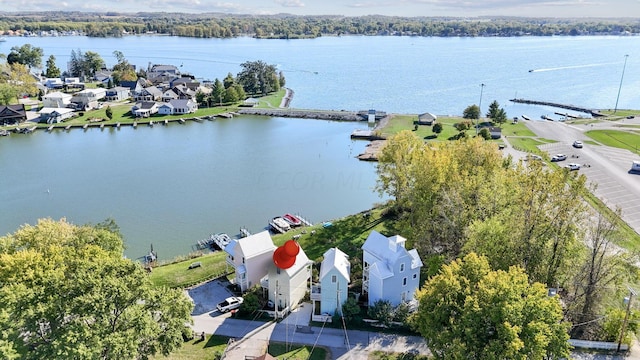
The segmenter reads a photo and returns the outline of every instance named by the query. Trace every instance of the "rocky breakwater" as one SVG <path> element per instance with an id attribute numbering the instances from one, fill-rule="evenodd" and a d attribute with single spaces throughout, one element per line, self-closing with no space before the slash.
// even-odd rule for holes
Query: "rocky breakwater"
<path id="1" fill-rule="evenodd" d="M 318 110 L 310 110 L 292 109 L 288 108 L 284 109 L 256 108 L 251 108 L 249 109 L 239 109 L 236 113 L 246 115 L 254 115 L 276 117 L 298 118 L 330 120 L 339 121 L 365 121 L 368 119 L 360 114 L 361 113 L 350 111 L 340 111 Z"/>

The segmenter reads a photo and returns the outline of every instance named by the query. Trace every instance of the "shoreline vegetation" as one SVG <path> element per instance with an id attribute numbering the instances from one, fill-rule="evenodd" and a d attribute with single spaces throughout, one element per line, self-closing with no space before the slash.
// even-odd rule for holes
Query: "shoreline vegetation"
<path id="1" fill-rule="evenodd" d="M 120 13 L 116 12 L 96 13 L 53 11 L 36 12 L 0 12 L 0 36 L 32 36 L 85 35 L 91 37 L 116 37 L 151 34 L 201 38 L 229 38 L 247 36 L 263 39 L 306 39 L 328 36 L 359 35 L 376 36 L 472 37 L 549 36 L 640 35 L 640 24 L 637 19 L 615 18 L 576 19 L 566 18 L 537 18 L 486 16 L 471 18 L 443 17 L 406 17 L 375 15 L 350 17 L 338 15 L 306 16 L 285 14 L 256 16 L 250 15 L 233 15 L 217 13 L 194 14 L 154 12 Z"/>

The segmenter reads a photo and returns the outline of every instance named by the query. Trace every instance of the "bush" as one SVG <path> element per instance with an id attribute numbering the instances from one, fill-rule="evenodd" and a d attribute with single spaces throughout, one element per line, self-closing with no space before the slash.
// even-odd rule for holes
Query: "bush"
<path id="1" fill-rule="evenodd" d="M 491 138 L 491 134 L 488 128 L 482 128 L 479 133 L 479 134 L 482 138 L 486 140 L 490 140 Z"/>
<path id="2" fill-rule="evenodd" d="M 457 130 L 461 132 L 464 131 L 471 129 L 472 125 L 472 122 L 468 120 L 464 120 L 464 121 L 457 123 L 454 126 Z"/>
<path id="3" fill-rule="evenodd" d="M 467 137 L 467 136 L 466 132 L 462 131 L 457 134 L 448 138 L 448 140 L 453 140 L 466 139 Z"/>
<path id="4" fill-rule="evenodd" d="M 393 307 L 388 300 L 377 300 L 373 305 L 369 307 L 367 312 L 368 316 L 375 320 L 378 320 L 381 325 L 389 326 L 393 318 Z"/>
<path id="5" fill-rule="evenodd" d="M 433 133 L 438 134 L 442 132 L 443 130 L 443 126 L 442 124 L 438 122 L 433 125 L 432 128 Z"/>

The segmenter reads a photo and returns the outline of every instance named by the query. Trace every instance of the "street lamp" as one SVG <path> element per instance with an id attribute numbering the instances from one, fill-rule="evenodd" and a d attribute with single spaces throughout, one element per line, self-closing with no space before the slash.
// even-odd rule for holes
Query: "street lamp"
<path id="1" fill-rule="evenodd" d="M 476 124 L 476 136 L 478 135 L 479 129 L 478 131 L 479 120 L 482 114 L 481 107 L 483 91 L 485 84 L 483 83 L 480 84 L 481 88 L 479 104 L 479 113 L 478 118 Z"/>
<path id="2" fill-rule="evenodd" d="M 615 106 L 614 110 L 614 114 L 616 113 L 619 99 L 621 88 L 623 81 L 624 74 L 626 66 L 627 60 L 627 59 L 629 55 L 627 54 L 625 57 L 622 74 L 621 77 L 620 83 Z"/>

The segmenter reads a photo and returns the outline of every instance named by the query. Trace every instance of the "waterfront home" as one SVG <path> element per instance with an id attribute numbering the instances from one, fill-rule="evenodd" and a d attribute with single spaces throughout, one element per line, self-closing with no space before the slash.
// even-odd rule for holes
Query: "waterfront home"
<path id="1" fill-rule="evenodd" d="M 139 101 L 135 105 L 131 107 L 131 112 L 133 116 L 138 117 L 148 117 L 158 112 L 158 104 L 153 101 Z"/>
<path id="2" fill-rule="evenodd" d="M 197 104 L 191 100 L 185 100 L 175 99 L 166 103 L 162 103 L 158 108 L 158 113 L 164 115 L 181 114 L 185 114 L 194 113 L 198 108 Z"/>
<path id="3" fill-rule="evenodd" d="M 18 124 L 27 120 L 26 110 L 25 109 L 24 104 L 16 104 L 14 105 L 0 105 L 0 125 L 13 125 Z"/>
<path id="4" fill-rule="evenodd" d="M 165 91 L 164 91 L 162 95 L 162 101 L 165 102 L 170 102 L 168 101 L 179 99 L 179 97 L 173 89 L 169 89 Z"/>
<path id="5" fill-rule="evenodd" d="M 70 101 L 71 103 L 75 104 L 75 108 L 79 110 L 86 110 L 98 108 L 98 101 L 104 99 L 106 95 L 106 90 L 102 88 L 97 88 L 93 89 L 87 89 L 74 93 Z"/>
<path id="6" fill-rule="evenodd" d="M 184 76 L 178 78 L 174 78 L 171 82 L 170 80 L 170 85 L 172 88 L 177 87 L 184 87 L 190 90 L 195 92 L 200 86 L 200 82 L 190 77 L 182 75 Z"/>
<path id="7" fill-rule="evenodd" d="M 162 91 L 155 86 L 148 86 L 150 87 L 146 87 L 135 94 L 134 93 L 134 97 L 135 101 L 160 101 L 162 98 Z"/>
<path id="8" fill-rule="evenodd" d="M 69 77 L 64 79 L 64 87 L 67 89 L 84 89 L 85 85 L 84 83 L 80 81 L 80 78 L 76 77 Z"/>
<path id="9" fill-rule="evenodd" d="M 418 115 L 418 124 L 421 125 L 431 125 L 437 121 L 437 116 L 433 114 L 426 112 L 428 113 L 423 113 Z"/>
<path id="10" fill-rule="evenodd" d="M 404 302 L 410 302 L 414 300 L 415 292 L 418 288 L 420 283 L 420 269 L 423 264 L 416 250 L 409 250 L 405 248 L 406 239 L 399 235 L 387 237 L 376 231 L 372 231 L 362 246 L 363 254 L 363 293 L 368 295 L 368 306 L 372 305 L 379 300 L 388 300 L 394 307 Z"/>
<path id="11" fill-rule="evenodd" d="M 164 82 L 168 82 L 180 76 L 180 71 L 176 66 L 172 65 L 165 65 L 157 64 L 150 67 L 147 71 L 147 77 L 149 81 L 153 84 L 159 84 Z"/>
<path id="12" fill-rule="evenodd" d="M 253 286 L 260 285 L 260 280 L 268 274 L 269 267 L 273 265 L 273 254 L 276 248 L 268 231 L 264 231 L 239 239 L 232 239 L 230 243 L 225 247 L 224 251 L 228 254 L 226 260 L 227 264 L 235 269 L 235 277 L 233 282 L 239 287 L 240 291 L 245 292 Z"/>
<path id="13" fill-rule="evenodd" d="M 114 87 L 106 90 L 106 93 L 105 100 L 110 101 L 120 101 L 128 99 L 130 96 L 130 90 L 128 87 L 118 86 L 119 87 Z"/>
<path id="14" fill-rule="evenodd" d="M 94 79 L 99 82 L 101 82 L 103 86 L 107 87 L 109 83 L 112 79 L 112 72 L 107 70 L 101 70 L 97 72 L 96 72 L 94 76 Z"/>
<path id="15" fill-rule="evenodd" d="M 342 315 L 342 306 L 347 299 L 348 295 L 348 285 L 350 281 L 350 269 L 349 256 L 337 248 L 331 248 L 324 253 L 319 275 L 319 284 L 311 286 L 312 316 L 312 321 L 331 321 L 331 316 L 338 314 Z"/>
<path id="16" fill-rule="evenodd" d="M 179 100 L 180 99 L 187 100 L 185 99 L 195 100 L 196 95 L 196 91 L 188 87 L 184 84 L 180 84 L 172 87 L 172 91 L 177 94 Z"/>
<path id="17" fill-rule="evenodd" d="M 43 122 L 48 124 L 52 124 L 59 123 L 74 116 L 75 115 L 74 110 L 70 108 L 50 107 L 43 107 L 39 112 L 39 117 L 38 121 Z"/>
<path id="18" fill-rule="evenodd" d="M 275 319 L 283 317 L 298 306 L 306 294 L 309 289 L 309 282 L 311 278 L 311 266 L 313 263 L 307 256 L 301 247 L 291 267 L 284 269 L 278 268 L 272 260 L 268 265 L 268 275 L 261 282 L 262 287 L 268 290 L 268 297 L 275 307 Z"/>
<path id="19" fill-rule="evenodd" d="M 72 96 L 73 95 L 57 91 L 45 95 L 42 97 L 43 107 L 46 108 L 64 108 L 68 106 L 71 102 Z"/>

